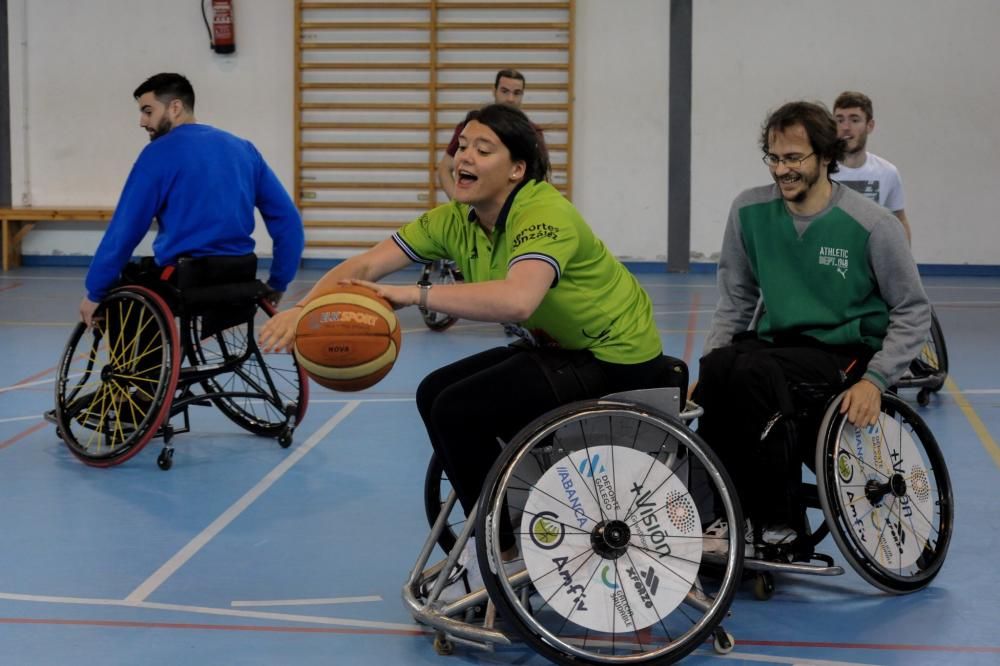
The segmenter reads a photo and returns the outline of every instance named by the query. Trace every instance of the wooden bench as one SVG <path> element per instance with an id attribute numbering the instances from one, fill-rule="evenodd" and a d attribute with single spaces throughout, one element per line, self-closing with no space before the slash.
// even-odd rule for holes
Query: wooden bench
<path id="1" fill-rule="evenodd" d="M 77 221 L 83 222 L 98 221 L 105 222 L 111 219 L 114 210 L 110 208 L 86 207 L 31 207 L 0 208 L 0 223 L 2 223 L 2 269 L 6 271 L 21 264 L 21 242 L 26 234 L 35 228 L 36 224 L 43 222 L 54 222 Z"/>

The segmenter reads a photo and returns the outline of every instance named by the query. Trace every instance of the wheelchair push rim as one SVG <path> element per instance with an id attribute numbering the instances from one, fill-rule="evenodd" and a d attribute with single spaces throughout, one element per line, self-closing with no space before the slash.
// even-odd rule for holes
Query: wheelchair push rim
<path id="1" fill-rule="evenodd" d="M 122 463 L 137 454 L 156 434 L 167 417 L 178 379 L 180 354 L 177 332 L 165 303 L 157 294 L 143 287 L 131 286 L 114 290 L 102 301 L 95 314 L 95 323 L 91 329 L 79 323 L 71 336 L 59 365 L 55 395 L 55 418 L 59 435 L 73 454 L 89 466 L 106 467 Z"/>
<path id="2" fill-rule="evenodd" d="M 742 524 L 742 514 L 731 482 L 714 453 L 679 421 L 645 408 L 605 401 L 591 401 L 558 408 L 528 426 L 506 447 L 484 487 L 476 527 L 477 553 L 486 588 L 500 615 L 528 643 L 546 657 L 561 663 L 617 664 L 674 661 L 695 650 L 715 631 L 730 606 L 740 580 L 743 560 L 742 531 L 735 530 L 728 536 L 728 556 L 704 553 L 703 530 L 716 507 L 733 524 Z M 500 566 L 504 525 L 509 526 L 520 552 L 521 564 Z M 529 571 L 530 587 L 515 588 L 519 568 Z"/>
<path id="3" fill-rule="evenodd" d="M 908 404 L 892 394 L 884 394 L 877 425 L 858 429 L 839 411 L 840 399 L 833 401 L 827 410 L 820 432 L 827 434 L 817 447 L 816 465 L 821 504 L 833 538 L 848 562 L 862 578 L 883 591 L 898 594 L 913 592 L 926 587 L 938 573 L 947 553 L 953 528 L 954 502 L 951 483 L 941 450 L 926 424 Z"/>

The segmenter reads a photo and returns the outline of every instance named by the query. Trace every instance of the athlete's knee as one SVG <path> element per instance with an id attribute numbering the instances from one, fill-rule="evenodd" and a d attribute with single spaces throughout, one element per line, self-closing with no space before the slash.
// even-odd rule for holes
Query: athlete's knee
<path id="1" fill-rule="evenodd" d="M 416 401 L 418 410 L 425 421 L 431 416 L 433 406 L 437 403 L 441 396 L 445 392 L 455 384 L 455 378 L 448 373 L 446 368 L 440 368 L 426 375 L 418 386 L 416 392 Z"/>

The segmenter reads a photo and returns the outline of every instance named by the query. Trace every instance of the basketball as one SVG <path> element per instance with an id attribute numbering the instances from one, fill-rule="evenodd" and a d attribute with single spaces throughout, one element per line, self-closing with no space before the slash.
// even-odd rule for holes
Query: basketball
<path id="1" fill-rule="evenodd" d="M 396 360 L 401 344 L 401 332 L 398 319 L 391 305 L 369 288 L 355 285 L 341 285 L 337 289 L 314 300 L 304 306 L 296 327 L 295 355 L 301 367 L 321 386 L 340 391 L 358 391 L 371 387 L 387 375 Z"/>

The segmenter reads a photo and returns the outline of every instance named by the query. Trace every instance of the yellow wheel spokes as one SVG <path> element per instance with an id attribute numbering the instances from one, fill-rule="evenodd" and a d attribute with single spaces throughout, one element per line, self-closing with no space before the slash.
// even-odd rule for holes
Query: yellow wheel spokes
<path id="1" fill-rule="evenodd" d="M 151 335 L 143 350 L 138 348 L 145 332 L 158 328 L 156 317 L 138 302 L 130 300 L 112 302 L 103 320 L 103 344 L 93 345 L 89 353 L 85 355 L 87 365 L 83 373 L 84 380 L 76 388 L 76 393 L 90 386 L 95 391 L 88 405 L 81 410 L 82 422 L 89 431 L 81 445 L 99 455 L 104 449 L 113 450 L 130 436 L 127 424 L 137 426 L 145 419 L 155 398 L 155 391 L 162 373 L 164 344 L 161 335 Z M 142 360 L 157 355 L 161 361 L 139 373 L 138 368 Z M 110 365 L 112 376 L 104 377 L 101 370 Z M 117 321 L 115 326 L 107 326 L 106 321 Z M 98 376 L 93 376 L 96 367 Z"/>

